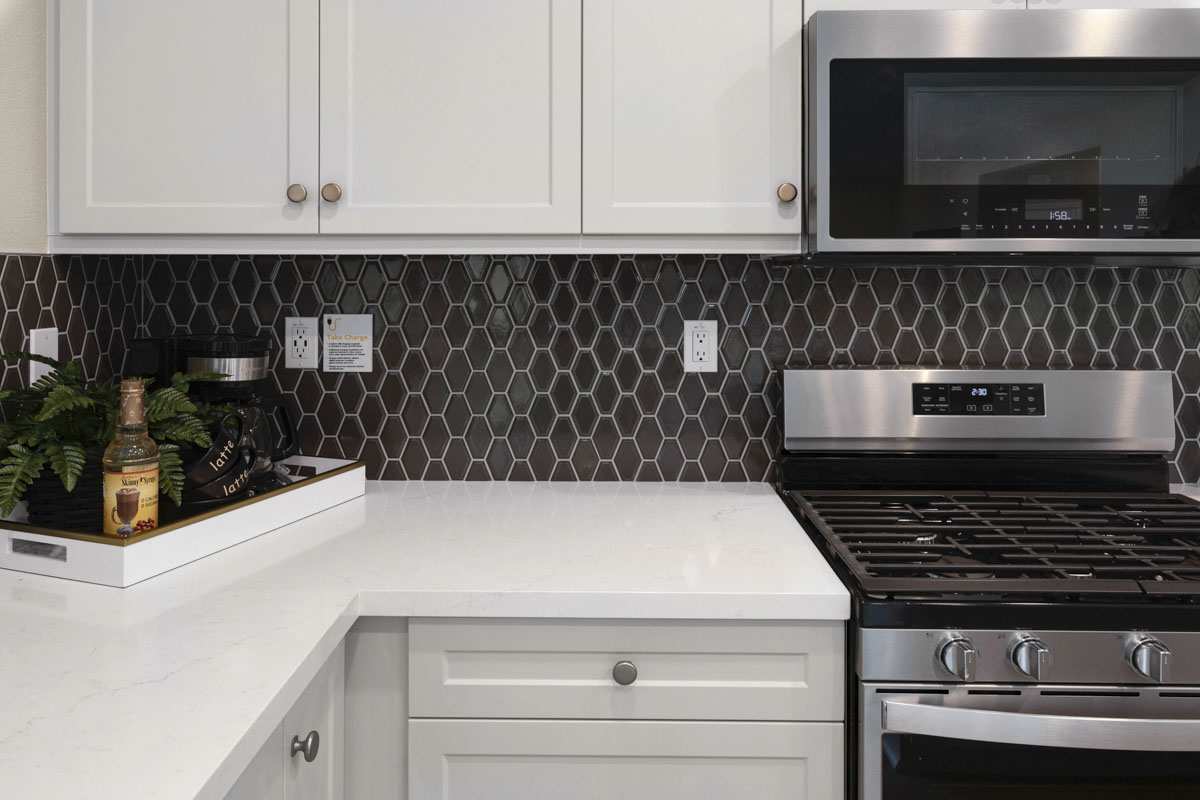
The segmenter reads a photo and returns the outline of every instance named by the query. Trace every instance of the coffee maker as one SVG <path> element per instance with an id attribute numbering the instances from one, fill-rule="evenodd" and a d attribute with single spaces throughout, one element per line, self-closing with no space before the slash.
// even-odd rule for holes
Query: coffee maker
<path id="1" fill-rule="evenodd" d="M 156 339 L 136 339 L 131 342 L 129 370 L 134 375 L 155 376 L 159 385 L 166 385 L 174 373 L 211 372 L 224 377 L 190 383 L 189 393 L 209 404 L 227 406 L 241 418 L 239 451 L 245 454 L 248 492 L 256 494 L 289 483 L 277 475 L 276 464 L 297 453 L 297 436 L 292 414 L 269 374 L 271 346 L 267 337 L 235 334 L 188 334 Z"/>

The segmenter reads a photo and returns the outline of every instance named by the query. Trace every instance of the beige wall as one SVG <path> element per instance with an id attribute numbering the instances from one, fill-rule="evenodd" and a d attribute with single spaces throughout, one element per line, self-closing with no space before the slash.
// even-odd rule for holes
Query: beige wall
<path id="1" fill-rule="evenodd" d="M 0 253 L 44 253 L 47 245 L 46 196 L 46 0 L 0 0 Z"/>

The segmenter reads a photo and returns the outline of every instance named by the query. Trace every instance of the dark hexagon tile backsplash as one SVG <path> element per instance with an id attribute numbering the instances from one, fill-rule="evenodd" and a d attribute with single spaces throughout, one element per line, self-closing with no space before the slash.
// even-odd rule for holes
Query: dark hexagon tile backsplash
<path id="1" fill-rule="evenodd" d="M 0 254 L 0 299 L 3 303 L 3 320 L 0 324 L 0 352 L 10 352 L 28 349 L 28 329 L 55 326 L 59 332 L 59 357 L 79 361 L 89 377 L 109 376 L 120 370 L 127 340 L 135 330 L 136 318 L 133 312 L 141 263 L 140 257 L 122 256 L 78 258 Z M 26 385 L 27 366 L 21 362 L 9 361 L 0 366 L 0 387 L 9 388 Z"/>
<path id="2" fill-rule="evenodd" d="M 372 478 L 555 480 L 761 480 L 771 477 L 778 437 L 779 367 L 819 365 L 893 365 L 1168 369 L 1176 372 L 1177 479 L 1200 480 L 1200 271 L 1169 269 L 813 269 L 772 267 L 754 256 L 592 256 L 580 257 L 227 256 L 7 258 L 0 282 L 6 313 L 0 336 L 6 347 L 16 341 L 9 319 L 53 319 L 65 332 L 71 352 L 99 373 L 118 367 L 127 336 L 212 331 L 261 332 L 280 342 L 283 316 L 370 312 L 376 316 L 376 370 L 366 375 L 284 370 L 278 349 L 276 378 L 300 411 L 300 437 L 305 452 L 367 459 Z M 720 319 L 720 372 L 686 375 L 680 357 L 683 320 Z"/>

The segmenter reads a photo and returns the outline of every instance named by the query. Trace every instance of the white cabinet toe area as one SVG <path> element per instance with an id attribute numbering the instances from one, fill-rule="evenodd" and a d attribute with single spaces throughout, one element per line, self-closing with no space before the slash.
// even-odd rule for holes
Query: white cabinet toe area
<path id="1" fill-rule="evenodd" d="M 534 800 L 558 798 L 577 800 L 698 800 L 710 798 L 752 798 L 756 800 L 829 800 L 842 797 L 842 762 L 843 732 L 841 724 L 764 723 L 471 720 L 414 720 L 410 726 L 410 798 L 444 798 L 450 800 Z"/>

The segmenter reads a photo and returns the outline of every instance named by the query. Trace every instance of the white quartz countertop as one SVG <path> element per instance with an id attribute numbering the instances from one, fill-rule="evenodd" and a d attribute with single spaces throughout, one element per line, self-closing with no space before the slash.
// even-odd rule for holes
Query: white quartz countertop
<path id="1" fill-rule="evenodd" d="M 358 616 L 429 616 L 710 619 L 847 619 L 849 595 L 772 489 L 762 484 L 369 483 L 365 496 L 125 590 L 0 570 L 0 786 L 5 797 L 56 798 L 173 798 L 220 797 Z"/>

